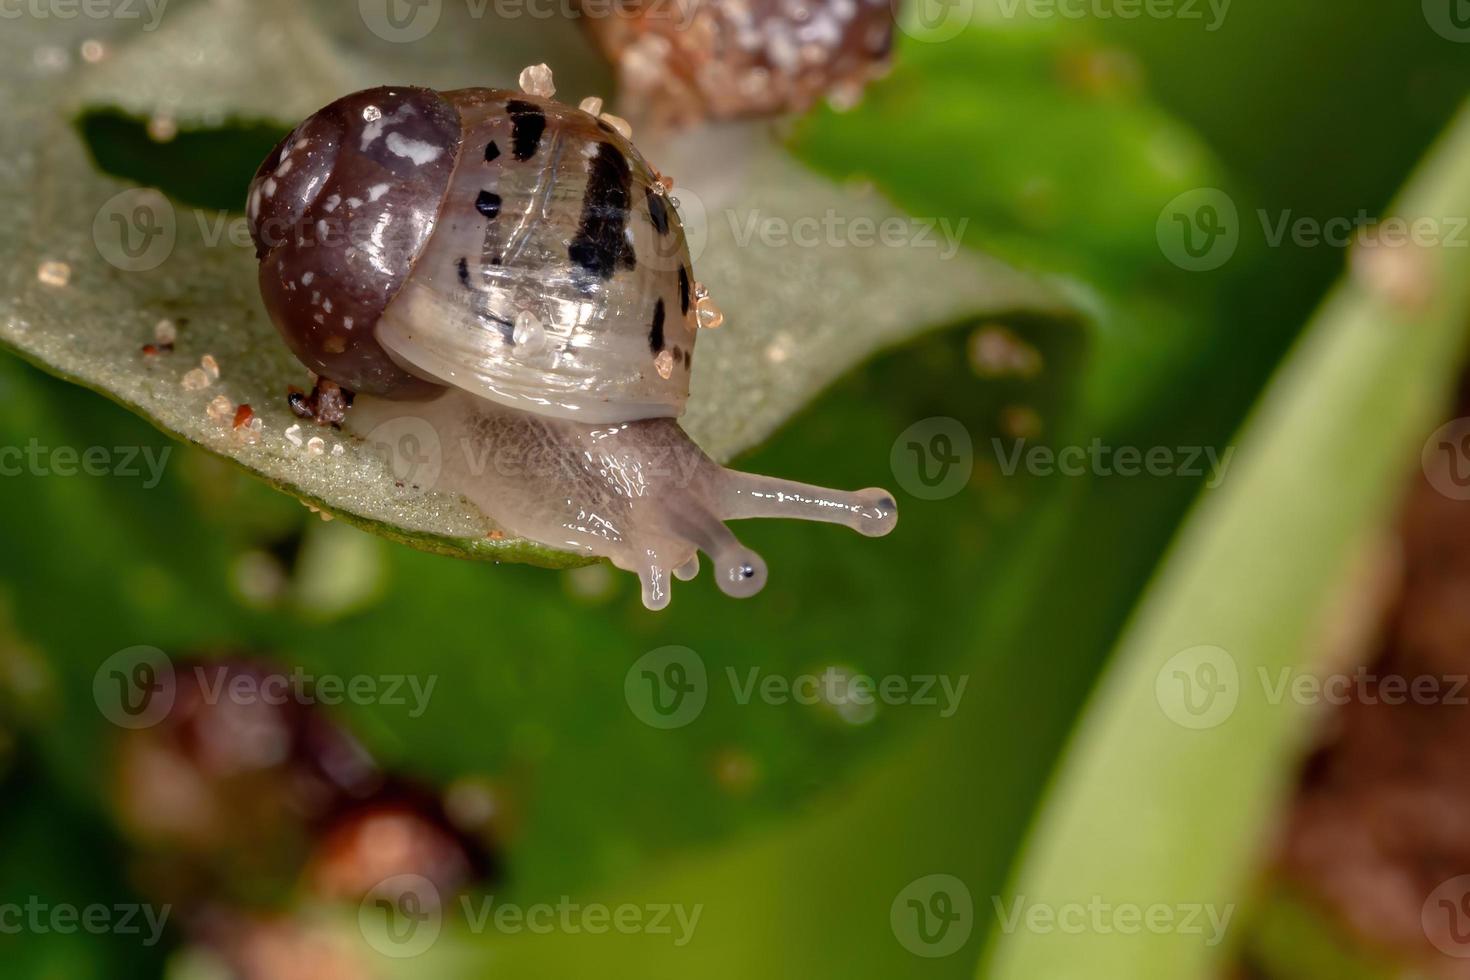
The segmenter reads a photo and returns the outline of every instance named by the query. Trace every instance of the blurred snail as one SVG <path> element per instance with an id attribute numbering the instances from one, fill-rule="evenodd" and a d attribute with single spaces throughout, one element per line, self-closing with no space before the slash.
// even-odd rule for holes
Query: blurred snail
<path id="1" fill-rule="evenodd" d="M 695 279 L 681 222 L 662 181 L 629 141 L 623 120 L 597 114 L 596 99 L 575 108 L 553 101 L 549 69 L 539 65 L 522 72 L 522 90 L 379 88 L 346 96 L 302 122 L 263 163 L 250 188 L 246 212 L 260 259 L 259 281 L 266 308 L 292 350 L 314 373 L 359 396 L 351 411 L 354 432 L 397 418 L 443 448 L 439 485 L 462 493 L 506 531 L 564 550 L 602 557 L 640 576 L 649 609 L 668 604 L 671 575 L 689 579 L 698 572 L 697 549 L 713 559 L 720 589 L 733 596 L 751 596 L 765 584 L 766 568 L 722 523 L 737 518 L 785 517 L 841 523 L 872 536 L 887 534 L 897 521 L 894 499 L 883 489 L 841 492 L 727 470 L 707 458 L 675 422 L 686 406 L 696 334 L 723 319 Z"/>
<path id="2" fill-rule="evenodd" d="M 895 0 L 617 0 L 610 11 L 604 0 L 583 0 L 583 16 L 596 41 L 617 69 L 621 90 L 631 103 L 645 108 L 650 116 L 685 121 L 705 116 L 724 118 L 804 111 L 825 96 L 840 108 L 855 103 L 867 82 L 886 73 L 893 39 Z"/>

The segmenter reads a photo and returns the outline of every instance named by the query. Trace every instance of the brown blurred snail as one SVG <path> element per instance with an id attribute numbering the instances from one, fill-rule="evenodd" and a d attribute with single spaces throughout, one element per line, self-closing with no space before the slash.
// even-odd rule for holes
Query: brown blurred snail
<path id="1" fill-rule="evenodd" d="M 622 96 L 646 118 L 684 122 L 700 119 L 764 116 L 803 111 L 825 98 L 841 109 L 857 102 L 868 82 L 888 72 L 898 0 L 620 0 L 610 9 L 604 0 L 581 0 L 582 20 L 617 70 Z"/>
<path id="2" fill-rule="evenodd" d="M 726 519 L 788 517 L 845 524 L 869 536 L 886 535 L 897 521 L 894 499 L 883 489 L 842 492 L 728 470 L 711 461 L 680 429 L 698 332 L 722 318 L 695 278 L 681 221 L 662 180 L 631 144 L 623 121 L 600 114 L 597 99 L 576 108 L 551 100 L 550 71 L 538 65 L 521 74 L 523 91 L 384 87 L 348 95 L 311 116 L 282 141 L 260 168 L 249 190 L 247 214 L 260 261 L 259 281 L 266 308 L 292 350 L 311 371 L 356 395 L 350 428 L 407 414 L 432 426 L 444 454 L 439 484 L 463 494 L 506 531 L 565 551 L 602 557 L 641 576 L 645 605 L 659 609 L 668 603 L 671 577 L 692 578 L 702 550 L 714 561 L 719 588 L 732 596 L 754 595 L 766 582 L 765 564 L 724 526 Z M 503 465 L 506 453 L 551 462 L 541 466 Z M 494 447 L 492 462 L 473 448 Z"/>

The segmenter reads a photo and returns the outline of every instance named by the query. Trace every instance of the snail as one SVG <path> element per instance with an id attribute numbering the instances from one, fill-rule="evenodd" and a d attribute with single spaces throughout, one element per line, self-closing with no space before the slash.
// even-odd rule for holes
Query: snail
<path id="1" fill-rule="evenodd" d="M 645 107 L 652 118 L 685 122 L 704 117 L 762 116 L 804 111 L 825 96 L 840 108 L 854 105 L 868 82 L 888 71 L 898 0 L 685 0 L 676 4 L 657 0 L 625 0 L 610 14 L 586 0 L 582 19 L 618 72 L 621 90 L 635 104 Z"/>
<path id="2" fill-rule="evenodd" d="M 641 577 L 644 605 L 657 610 L 669 602 L 671 578 L 693 578 L 701 550 L 715 563 L 718 586 L 729 596 L 753 596 L 767 580 L 765 563 L 723 525 L 732 518 L 783 517 L 841 523 L 873 537 L 888 533 L 897 522 L 894 497 L 880 488 L 843 492 L 724 469 L 705 455 L 675 421 L 686 405 L 696 336 L 723 318 L 695 277 L 681 221 L 661 179 L 629 141 L 622 119 L 596 114 L 596 99 L 577 109 L 553 100 L 548 69 L 538 65 L 522 73 L 522 92 L 480 88 L 441 92 L 415 87 L 380 87 L 341 98 L 303 121 L 264 161 L 250 187 L 246 204 L 265 307 L 291 350 L 316 375 L 350 393 L 349 432 L 408 425 L 419 444 L 437 446 L 435 486 L 461 493 L 504 530 L 561 550 L 602 558 Z"/>

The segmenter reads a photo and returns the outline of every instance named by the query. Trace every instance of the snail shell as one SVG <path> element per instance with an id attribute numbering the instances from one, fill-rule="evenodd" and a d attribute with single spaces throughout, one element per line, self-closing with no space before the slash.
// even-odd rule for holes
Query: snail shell
<path id="1" fill-rule="evenodd" d="M 682 225 L 657 176 L 625 136 L 601 118 L 551 100 L 502 90 L 471 89 L 440 93 L 418 88 L 381 88 L 349 95 L 316 114 L 285 139 L 257 173 L 246 207 L 260 259 L 260 287 L 274 321 L 302 362 L 354 392 L 397 397 L 423 395 L 426 381 L 457 387 L 502 404 L 557 417 L 603 422 L 681 415 L 686 402 L 696 334 L 691 264 Z"/>

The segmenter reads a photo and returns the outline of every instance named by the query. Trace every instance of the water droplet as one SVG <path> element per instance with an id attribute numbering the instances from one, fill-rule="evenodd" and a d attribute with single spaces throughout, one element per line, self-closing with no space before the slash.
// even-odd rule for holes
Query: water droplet
<path id="1" fill-rule="evenodd" d="M 983 378 L 997 378 L 1009 376 L 1030 379 L 1040 373 L 1043 365 L 1042 354 L 1006 327 L 998 325 L 988 325 L 977 329 L 971 336 L 968 343 L 968 351 L 971 367 L 977 375 Z"/>
<path id="2" fill-rule="evenodd" d="M 724 323 L 724 316 L 722 312 L 710 297 L 706 296 L 699 299 L 696 303 L 696 322 L 700 328 L 709 329 L 716 329 Z"/>
<path id="3" fill-rule="evenodd" d="M 789 335 L 782 333 L 776 336 L 767 347 L 765 352 L 768 360 L 774 364 L 781 364 L 789 359 L 791 351 L 791 339 Z"/>
<path id="4" fill-rule="evenodd" d="M 550 99 L 555 93 L 552 72 L 548 65 L 543 63 L 526 67 L 519 75 L 519 84 L 522 91 L 530 95 Z"/>
<path id="5" fill-rule="evenodd" d="M 308 456 L 317 457 L 324 454 L 326 447 L 325 440 L 319 436 L 314 436 L 307 440 L 305 446 Z"/>
<path id="6" fill-rule="evenodd" d="M 37 277 L 40 282 L 45 285 L 58 288 L 67 286 L 71 277 L 71 267 L 65 262 L 47 260 L 41 263 L 37 272 Z"/>
<path id="7" fill-rule="evenodd" d="M 173 321 L 167 318 L 159 320 L 154 329 L 154 341 L 161 346 L 171 346 L 175 344 L 177 339 L 177 328 Z"/>
<path id="8" fill-rule="evenodd" d="M 1034 438 L 1040 435 L 1043 429 L 1042 419 L 1035 409 L 1025 405 L 1011 405 L 1003 408 L 1000 414 L 1000 425 L 1004 433 L 1013 438 Z"/>
<path id="9" fill-rule="evenodd" d="M 187 391 L 199 391 L 208 388 L 212 382 L 210 378 L 202 369 L 196 368 L 187 372 L 181 380 L 181 386 Z"/>
<path id="10" fill-rule="evenodd" d="M 178 135 L 178 128 L 176 120 L 170 116 L 161 114 L 151 117 L 147 125 L 147 133 L 152 140 L 159 143 L 171 142 Z"/>
<path id="11" fill-rule="evenodd" d="M 218 423 L 233 423 L 236 411 L 236 406 L 226 395 L 217 395 L 209 404 L 206 411 L 209 418 Z"/>
<path id="12" fill-rule="evenodd" d="M 630 123 L 625 119 L 619 116 L 608 113 L 602 113 L 600 118 L 609 125 L 626 139 L 632 140 L 632 128 Z"/>
<path id="13" fill-rule="evenodd" d="M 294 423 L 284 431 L 285 438 L 294 446 L 299 448 L 303 445 L 302 430 L 300 425 Z"/>
<path id="14" fill-rule="evenodd" d="M 513 329 L 512 339 L 517 348 L 523 352 L 529 354 L 537 352 L 545 345 L 545 330 L 539 319 L 533 314 L 528 311 L 520 311 L 516 316 Z"/>
<path id="15" fill-rule="evenodd" d="M 215 358 L 211 354 L 206 354 L 201 357 L 200 366 L 204 372 L 208 375 L 211 380 L 217 380 L 220 376 L 220 368 Z"/>
<path id="16" fill-rule="evenodd" d="M 69 66 L 70 58 L 66 50 L 56 46 L 43 46 L 35 49 L 33 53 L 33 62 L 40 71 L 55 72 L 64 70 Z"/>
<path id="17" fill-rule="evenodd" d="M 654 360 L 655 368 L 660 377 L 666 380 L 671 377 L 674 363 L 672 352 L 665 350 L 658 353 Z"/>

